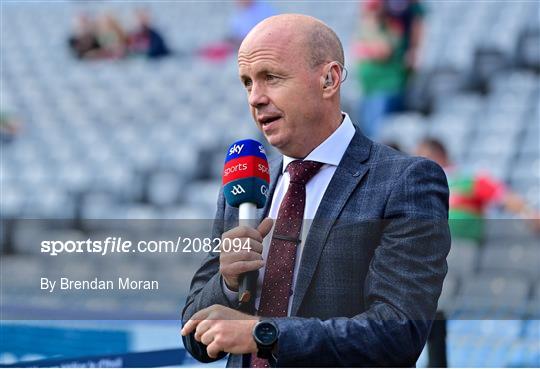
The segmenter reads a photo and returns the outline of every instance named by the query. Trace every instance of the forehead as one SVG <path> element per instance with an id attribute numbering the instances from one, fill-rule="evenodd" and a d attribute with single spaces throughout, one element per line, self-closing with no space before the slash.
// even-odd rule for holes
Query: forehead
<path id="1" fill-rule="evenodd" d="M 304 62 L 306 59 L 298 56 L 304 55 L 304 50 L 294 41 L 278 35 L 267 35 L 275 37 L 265 37 L 250 39 L 242 44 L 238 53 L 238 65 L 240 72 L 248 72 L 256 69 L 265 68 L 289 68 L 293 67 L 299 63 Z"/>

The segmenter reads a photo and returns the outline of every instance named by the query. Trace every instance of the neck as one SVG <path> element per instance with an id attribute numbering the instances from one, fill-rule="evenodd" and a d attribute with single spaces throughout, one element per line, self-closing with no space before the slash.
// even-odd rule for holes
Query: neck
<path id="1" fill-rule="evenodd" d="M 315 124 L 322 128 L 316 132 L 313 132 L 312 139 L 308 141 L 302 142 L 298 147 L 298 151 L 290 153 L 281 152 L 283 154 L 296 159 L 303 159 L 309 155 L 309 154 L 329 137 L 334 133 L 341 124 L 344 118 L 340 110 L 338 110 L 326 118 L 321 119 L 319 123 Z"/>

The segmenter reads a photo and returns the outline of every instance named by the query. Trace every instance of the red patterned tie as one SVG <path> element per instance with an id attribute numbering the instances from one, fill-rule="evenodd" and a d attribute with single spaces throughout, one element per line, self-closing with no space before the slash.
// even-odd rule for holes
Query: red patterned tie
<path id="1" fill-rule="evenodd" d="M 281 203 L 274 229 L 267 259 L 258 312 L 258 316 L 269 317 L 287 317 L 289 301 L 292 294 L 292 284 L 297 250 L 303 219 L 306 195 L 306 183 L 316 174 L 323 164 L 318 162 L 297 160 L 290 163 L 287 167 L 290 177 L 290 183 L 287 191 Z M 250 367 L 269 367 L 268 361 L 252 355 Z"/>

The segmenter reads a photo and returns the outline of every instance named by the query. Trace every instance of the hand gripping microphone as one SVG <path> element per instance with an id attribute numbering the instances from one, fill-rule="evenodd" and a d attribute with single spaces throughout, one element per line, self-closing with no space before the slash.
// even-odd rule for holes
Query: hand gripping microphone
<path id="1" fill-rule="evenodd" d="M 223 192 L 227 203 L 231 206 L 239 208 L 239 224 L 256 228 L 256 209 L 264 207 L 266 203 L 270 179 L 268 162 L 263 145 L 254 140 L 248 139 L 236 142 L 230 146 L 225 161 L 223 176 Z M 255 294 L 257 284 L 258 270 L 242 274 L 239 281 L 239 304 L 245 308 Z"/>

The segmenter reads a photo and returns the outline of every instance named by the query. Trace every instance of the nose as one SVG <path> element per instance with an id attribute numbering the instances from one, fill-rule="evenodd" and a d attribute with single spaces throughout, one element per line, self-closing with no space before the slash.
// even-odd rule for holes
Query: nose
<path id="1" fill-rule="evenodd" d="M 251 106 L 255 108 L 258 108 L 269 104 L 269 99 L 266 93 L 264 86 L 260 84 L 254 83 L 253 84 L 249 93 L 248 101 Z"/>

